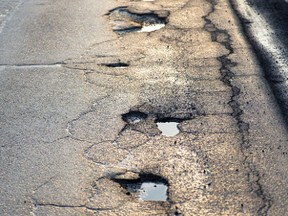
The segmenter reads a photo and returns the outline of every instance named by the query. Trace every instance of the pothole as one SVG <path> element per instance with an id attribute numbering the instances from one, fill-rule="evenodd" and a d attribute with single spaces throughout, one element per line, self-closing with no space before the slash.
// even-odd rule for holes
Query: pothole
<path id="1" fill-rule="evenodd" d="M 127 113 L 122 115 L 122 120 L 126 122 L 127 123 L 131 124 L 135 124 L 145 120 L 148 116 L 147 114 L 142 112 L 136 111 L 131 111 Z"/>
<path id="2" fill-rule="evenodd" d="M 143 182 L 139 190 L 140 191 L 139 196 L 140 199 L 144 201 L 166 201 L 167 199 L 167 193 L 168 189 L 167 185 L 166 185 L 162 183 L 144 182 Z"/>
<path id="3" fill-rule="evenodd" d="M 137 32 L 152 32 L 160 29 L 166 26 L 164 25 L 166 24 L 154 24 L 152 25 L 143 25 L 142 28 Z"/>
<path id="4" fill-rule="evenodd" d="M 183 107 L 181 106 L 174 105 L 170 103 L 166 105 L 164 102 L 156 106 L 152 105 L 149 103 L 144 103 L 140 106 L 131 107 L 131 110 L 137 110 L 135 111 L 131 111 L 125 114 L 122 114 L 122 120 L 126 122 L 127 124 L 123 130 L 134 130 L 140 132 L 149 136 L 150 137 L 158 136 L 162 134 L 164 136 L 175 136 L 181 132 L 181 128 L 179 124 L 184 121 L 189 120 L 201 115 L 199 111 L 191 103 L 187 104 L 183 104 Z"/>
<path id="5" fill-rule="evenodd" d="M 139 174 L 139 178 L 133 179 L 125 179 L 117 178 L 111 179 L 115 182 L 119 184 L 124 188 L 127 190 L 127 195 L 133 195 L 139 198 L 140 200 L 145 201 L 167 201 L 168 199 L 168 182 L 165 178 L 153 174 L 149 174 L 145 173 L 146 174 Z"/>
<path id="6" fill-rule="evenodd" d="M 158 128 L 162 133 L 162 135 L 167 136 L 175 136 L 180 133 L 178 126 L 182 121 L 182 120 L 174 118 L 168 118 L 164 119 L 156 120 L 156 125 L 157 123 Z"/>
<path id="7" fill-rule="evenodd" d="M 121 62 L 118 62 L 114 63 L 100 64 L 103 66 L 114 68 L 125 68 L 129 66 L 129 64 Z"/>
<path id="8" fill-rule="evenodd" d="M 135 32 L 152 32 L 160 29 L 164 27 L 167 23 L 167 17 L 169 16 L 169 12 L 164 10 L 158 11 L 147 11 L 139 12 L 133 11 L 127 7 L 119 7 L 109 11 L 110 12 L 106 15 L 109 15 L 113 26 L 113 30 L 116 32 L 120 33 Z"/>

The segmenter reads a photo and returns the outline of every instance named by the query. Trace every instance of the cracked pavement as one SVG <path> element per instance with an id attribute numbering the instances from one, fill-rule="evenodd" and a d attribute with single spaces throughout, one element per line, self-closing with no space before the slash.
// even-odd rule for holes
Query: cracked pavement
<path id="1" fill-rule="evenodd" d="M 0 148 L 0 215 L 10 215 L 150 215 L 286 215 L 288 203 L 287 194 L 288 137 L 285 122 L 252 46 L 244 33 L 236 13 L 229 0 L 180 0 L 130 1 L 126 0 L 97 2 L 91 0 L 75 1 L 26 0 L 11 2 L 14 9 L 1 21 L 0 36 L 1 139 Z M 118 182 L 138 182 L 153 181 L 164 178 L 168 188 L 168 201 L 142 201 L 134 191 Z M 177 121 L 180 133 L 171 137 L 163 135 L 157 126 L 158 121 Z M 151 32 L 140 31 L 145 27 L 160 24 L 166 25 Z M 123 8 L 115 14 L 115 9 Z"/>

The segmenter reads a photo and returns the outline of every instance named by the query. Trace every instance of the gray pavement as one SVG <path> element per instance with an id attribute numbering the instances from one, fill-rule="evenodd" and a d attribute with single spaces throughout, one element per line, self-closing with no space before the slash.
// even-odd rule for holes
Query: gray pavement
<path id="1" fill-rule="evenodd" d="M 0 215 L 187 215 L 286 215 L 288 205 L 287 192 L 287 129 L 279 108 L 258 61 L 249 42 L 241 30 L 239 21 L 229 1 L 178 0 L 130 1 L 45 1 L 27 0 L 11 6 L 2 23 L 3 28 L 0 32 L 0 96 L 1 124 L 0 163 Z M 164 183 L 168 188 L 167 201 L 143 201 L 139 197 L 141 183 Z M 179 135 L 165 136 L 157 126 L 158 122 L 178 122 Z M 158 30 L 150 32 L 140 31 L 157 26 Z"/>

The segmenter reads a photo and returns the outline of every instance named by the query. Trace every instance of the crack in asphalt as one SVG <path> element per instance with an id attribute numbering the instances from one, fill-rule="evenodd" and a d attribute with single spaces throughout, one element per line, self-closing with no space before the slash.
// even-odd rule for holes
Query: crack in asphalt
<path id="1" fill-rule="evenodd" d="M 78 115 L 79 116 L 71 120 L 67 123 L 67 131 L 69 135 L 73 136 L 74 130 L 74 128 L 73 123 L 79 120 L 84 117 L 84 116 L 88 114 L 96 111 L 96 104 L 103 100 L 104 100 L 110 97 L 110 95 L 107 95 L 93 102 L 90 108 L 90 109 L 87 110 L 82 112 Z"/>
<path id="2" fill-rule="evenodd" d="M 174 11 L 174 12 L 182 10 L 185 8 L 186 8 L 190 5 L 189 4 L 193 2 L 193 0 L 188 0 L 183 4 L 185 5 L 183 5 L 178 9 Z"/>
<path id="3" fill-rule="evenodd" d="M 249 138 L 249 124 L 242 119 L 243 110 L 241 109 L 241 105 L 238 99 L 241 93 L 241 89 L 233 84 L 233 80 L 236 75 L 230 70 L 237 65 L 237 62 L 234 62 L 229 59 L 229 56 L 234 53 L 232 45 L 231 36 L 227 30 L 217 28 L 211 19 L 208 17 L 215 12 L 217 4 L 218 4 L 216 0 L 205 0 L 211 5 L 211 9 L 209 13 L 203 17 L 206 23 L 203 29 L 211 33 L 211 40 L 224 46 L 229 52 L 229 53 L 221 56 L 217 58 L 221 65 L 220 71 L 221 75 L 221 81 L 230 87 L 232 93 L 230 101 L 228 103 L 233 111 L 232 115 L 237 122 L 242 141 L 241 146 L 241 150 L 244 157 L 244 163 L 247 164 L 250 171 L 248 174 L 248 179 L 251 189 L 257 196 L 261 198 L 263 203 L 258 210 L 258 215 L 268 215 L 269 210 L 272 205 L 272 200 L 269 194 L 265 191 L 260 183 L 261 177 L 259 172 L 253 163 L 245 153 L 245 150 L 250 147 Z M 226 40 L 222 41 L 217 40 L 217 34 L 222 34 L 226 36 Z"/>
<path id="4" fill-rule="evenodd" d="M 35 213 L 38 208 L 41 207 L 46 207 L 63 208 L 80 208 L 92 211 L 94 212 L 107 211 L 116 209 L 118 207 L 112 208 L 95 208 L 88 205 L 87 203 L 82 205 L 75 205 L 65 204 L 47 203 L 39 202 L 36 198 L 32 197 L 31 199 L 34 207 L 32 211 L 30 212 L 34 215 L 36 215 Z M 34 190 L 34 193 L 40 188 L 45 185 L 49 183 L 52 179 L 56 177 L 57 176 L 53 176 L 53 177 L 46 181 Z M 97 182 L 104 178 L 105 177 L 100 177 L 94 182 Z M 89 201 L 89 198 L 88 199 Z"/>
<path id="5" fill-rule="evenodd" d="M 237 64 L 230 60 L 229 56 L 234 53 L 230 36 L 227 30 L 218 29 L 209 17 L 215 10 L 217 3 L 215 0 L 206 0 L 211 6 L 211 11 L 203 17 L 206 23 L 204 30 L 211 33 L 211 40 L 224 46 L 230 53 L 218 57 L 217 60 L 221 63 L 221 67 L 219 70 L 221 74 L 221 81 L 230 88 L 231 94 L 230 100 L 228 103 L 234 112 L 231 113 L 224 113 L 232 116 L 237 122 L 242 141 L 241 146 L 241 150 L 244 157 L 244 163 L 248 165 L 250 172 L 248 173 L 249 183 L 252 191 L 258 195 L 263 201 L 263 205 L 259 208 L 258 213 L 266 216 L 272 204 L 271 200 L 262 187 L 260 183 L 260 175 L 253 164 L 245 154 L 245 149 L 249 148 L 250 145 L 249 140 L 249 124 L 243 121 L 242 117 L 243 111 L 238 99 L 242 90 L 233 84 L 233 79 L 237 76 L 229 69 Z M 67 123 L 67 131 L 69 135 L 58 139 L 53 142 L 69 138 L 94 144 L 84 150 L 84 158 L 93 162 L 99 166 L 110 166 L 101 162 L 96 162 L 87 156 L 87 152 L 94 146 L 98 144 L 84 140 L 81 140 L 73 137 L 74 131 L 74 123 L 82 118 L 86 115 L 92 112 L 95 112 L 96 107 L 95 106 L 98 102 L 110 96 L 111 95 L 107 95 L 93 103 L 90 108 L 85 111 L 81 112 L 78 116 Z M 95 208 L 87 206 L 87 204 L 83 205 L 65 205 L 49 203 L 38 203 L 35 199 L 33 204 L 37 207 L 42 207 L 71 208 L 84 208 L 93 211 L 105 211 L 114 210 L 118 208 Z M 84 72 L 85 82 L 95 85 L 87 76 L 89 74 L 94 72 L 93 70 L 85 69 L 81 69 L 69 66 L 65 63 L 64 66 L 68 68 L 80 70 Z M 120 131 L 115 139 L 109 142 L 116 143 L 127 129 L 136 131 L 147 135 L 140 130 L 130 128 L 127 123 Z M 151 140 L 150 137 L 146 142 L 136 147 L 127 149 L 117 146 L 117 148 L 127 150 L 130 154 L 133 149 L 145 144 Z M 220 33 L 225 36 L 226 40 L 218 42 L 217 37 Z M 181 9 L 187 7 L 192 0 L 188 0 Z M 185 48 L 182 49 L 181 56 L 185 55 Z M 178 73 L 175 78 L 178 79 L 182 79 Z M 256 177 L 256 180 L 251 179 L 249 175 Z M 122 75 L 106 74 L 113 76 L 124 76 Z M 106 175 L 100 178 L 109 178 L 109 175 Z M 110 42 L 115 40 L 110 40 L 102 42 L 103 43 Z M 175 203 L 171 200 L 171 204 L 180 204 L 179 202 Z M 228 92 L 226 91 L 209 91 L 212 92 Z M 121 167 L 121 164 L 126 158 L 118 163 Z M 197 188 L 200 190 L 206 190 L 206 188 Z M 187 41 L 178 41 L 182 43 L 187 43 Z M 182 30 L 177 27 L 178 32 Z M 85 65 L 85 61 L 80 63 Z M 105 140 L 98 143 L 106 142 Z M 49 180 L 43 184 L 47 184 Z M 192 29 L 186 29 L 190 31 Z M 213 80 L 219 80 L 218 78 Z"/>
<path id="6" fill-rule="evenodd" d="M 70 138 L 70 136 L 63 136 L 65 137 L 61 137 L 51 141 L 43 141 L 43 143 L 47 144 L 51 144 L 61 140 L 64 140 Z"/>
<path id="7" fill-rule="evenodd" d="M 94 48 L 100 45 L 104 45 L 103 44 L 112 42 L 117 41 L 119 40 L 117 36 L 117 39 L 111 39 L 95 43 L 90 46 L 86 51 L 86 53 L 88 53 L 94 49 L 96 49 Z M 112 57 L 110 56 L 101 56 L 104 57 Z"/>
<path id="8" fill-rule="evenodd" d="M 116 208 L 96 208 L 90 207 L 86 205 L 68 205 L 60 204 L 46 203 L 42 203 L 36 202 L 34 199 L 34 205 L 36 209 L 35 208 L 34 213 L 38 207 L 48 207 L 65 208 L 82 208 L 92 211 L 106 211 L 113 210 Z"/>
<path id="9" fill-rule="evenodd" d="M 63 62 L 56 62 L 54 63 L 38 64 L 34 63 L 36 64 L 29 64 L 31 63 L 23 64 L 0 64 L 0 67 L 13 68 L 40 68 L 57 67 L 61 67 L 66 64 Z"/>

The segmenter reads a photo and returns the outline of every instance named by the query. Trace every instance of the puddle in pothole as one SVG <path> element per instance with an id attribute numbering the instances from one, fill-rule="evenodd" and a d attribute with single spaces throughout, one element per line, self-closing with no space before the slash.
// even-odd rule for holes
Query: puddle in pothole
<path id="1" fill-rule="evenodd" d="M 167 199 L 167 193 L 168 189 L 167 185 L 166 185 L 162 183 L 144 182 L 141 186 L 139 190 L 139 198 L 144 201 L 166 201 Z"/>
<path id="2" fill-rule="evenodd" d="M 180 133 L 178 126 L 181 121 L 182 120 L 176 119 L 162 119 L 164 120 L 160 120 L 156 121 L 158 128 L 162 133 L 162 135 L 167 136 L 175 136 Z"/>
<path id="3" fill-rule="evenodd" d="M 168 197 L 168 181 L 162 177 L 152 174 L 141 174 L 140 173 L 139 178 L 133 179 L 112 179 L 113 181 L 118 183 L 128 191 L 126 194 L 129 195 L 133 194 L 137 197 L 143 201 L 167 201 Z"/>
<path id="4" fill-rule="evenodd" d="M 149 25 L 145 26 L 145 25 L 139 30 L 137 31 L 140 32 L 151 32 L 156 31 L 166 26 L 164 25 L 166 24 L 156 24 L 152 25 Z"/>
<path id="5" fill-rule="evenodd" d="M 135 124 L 145 120 L 148 116 L 147 114 L 139 111 L 131 111 L 127 113 L 122 115 L 122 120 L 126 122 L 127 123 L 131 124 Z"/>
<path id="6" fill-rule="evenodd" d="M 163 11 L 144 11 L 140 12 L 132 11 L 127 7 L 125 6 L 123 7 L 119 7 L 109 11 L 108 15 L 110 16 L 110 19 L 113 25 L 113 29 L 114 31 L 119 33 L 138 32 L 150 32 L 158 30 L 164 27 L 167 23 L 167 19 L 169 15 L 169 11 L 161 10 Z"/>

